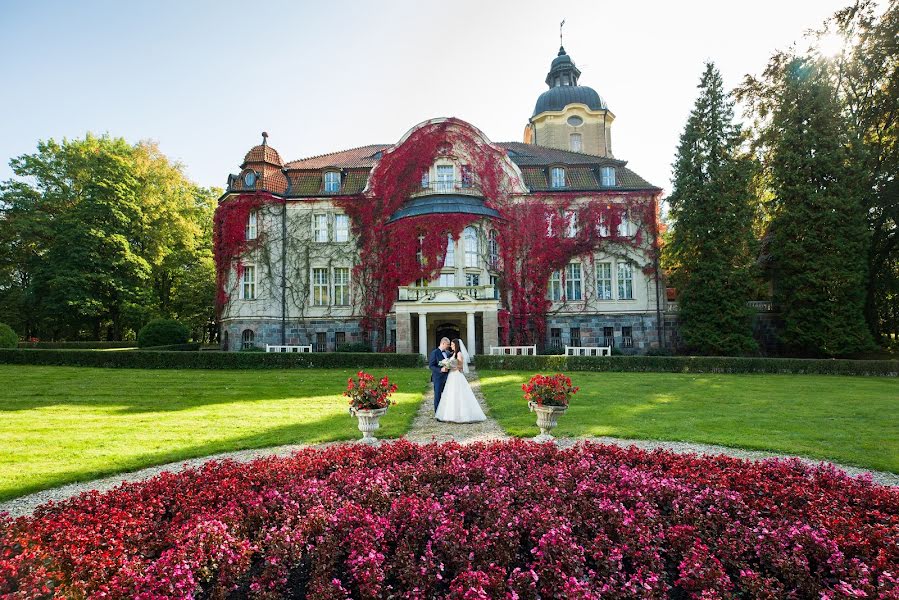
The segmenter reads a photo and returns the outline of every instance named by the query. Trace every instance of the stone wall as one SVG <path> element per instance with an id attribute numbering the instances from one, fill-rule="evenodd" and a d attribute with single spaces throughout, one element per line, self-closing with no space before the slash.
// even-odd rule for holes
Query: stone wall
<path id="1" fill-rule="evenodd" d="M 561 329 L 559 346 L 573 345 L 571 339 L 571 328 L 580 328 L 580 346 L 605 346 L 604 328 L 609 327 L 613 328 L 614 347 L 626 354 L 642 354 L 651 348 L 659 346 L 656 314 L 640 313 L 615 315 L 603 314 L 549 315 L 547 319 L 545 347 L 550 347 L 554 342 L 551 331 L 555 328 Z M 632 347 L 623 347 L 622 327 L 631 327 Z"/>

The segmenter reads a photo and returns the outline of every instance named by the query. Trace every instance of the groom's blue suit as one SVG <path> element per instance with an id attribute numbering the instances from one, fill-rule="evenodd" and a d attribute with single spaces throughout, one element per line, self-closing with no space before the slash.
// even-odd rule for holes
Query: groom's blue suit
<path id="1" fill-rule="evenodd" d="M 446 357 L 443 351 L 436 347 L 431 353 L 429 359 L 429 367 L 432 373 L 432 381 L 434 384 L 434 408 L 436 413 L 441 397 L 443 389 L 446 383 L 448 372 L 442 372 L 438 363 Z"/>

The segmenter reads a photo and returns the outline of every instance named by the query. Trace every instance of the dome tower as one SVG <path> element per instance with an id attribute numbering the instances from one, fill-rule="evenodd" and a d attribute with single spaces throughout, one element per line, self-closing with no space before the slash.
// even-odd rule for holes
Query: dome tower
<path id="1" fill-rule="evenodd" d="M 545 81 L 549 89 L 538 97 L 534 111 L 525 130 L 524 139 L 526 143 L 606 157 L 613 157 L 611 149 L 611 124 L 615 117 L 597 92 L 590 87 L 578 85 L 581 73 L 563 47 L 560 47 L 557 57 L 553 60 Z"/>

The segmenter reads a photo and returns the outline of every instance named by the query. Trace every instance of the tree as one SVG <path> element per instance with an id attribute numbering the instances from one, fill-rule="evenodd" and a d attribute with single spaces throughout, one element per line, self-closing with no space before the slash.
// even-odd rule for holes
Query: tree
<path id="1" fill-rule="evenodd" d="M 775 303 L 783 319 L 782 341 L 794 353 L 832 356 L 849 354 L 870 349 L 872 345 L 863 312 L 867 274 L 866 254 L 870 236 L 861 199 L 861 181 L 847 142 L 845 123 L 824 61 L 794 57 L 784 64 L 766 136 L 770 144 L 769 165 L 773 195 L 771 233 L 771 274 Z"/>
<path id="2" fill-rule="evenodd" d="M 666 262 L 674 266 L 672 281 L 677 288 L 681 336 L 688 350 L 702 354 L 730 355 L 751 353 L 757 350 L 751 327 L 752 310 L 746 302 L 752 298 L 754 243 L 752 229 L 754 212 L 749 191 L 753 163 L 741 150 L 742 133 L 740 127 L 734 124 L 733 103 L 726 96 L 720 74 L 712 63 L 707 63 L 699 85 L 700 93 L 681 136 L 674 166 L 674 189 L 668 200 L 673 227 L 665 249 Z"/>
<path id="3" fill-rule="evenodd" d="M 87 135 L 84 139 L 40 142 L 36 153 L 23 155 L 10 161 L 16 178 L 0 183 L 0 271 L 8 285 L 0 288 L 0 314 L 20 315 L 9 321 L 24 335 L 74 339 L 80 337 L 117 339 L 134 332 L 153 317 L 179 317 L 172 292 L 175 285 L 193 295 L 190 303 L 208 302 L 208 315 L 212 314 L 212 292 L 201 292 L 214 286 L 210 269 L 196 268 L 211 256 L 211 221 L 216 190 L 199 189 L 185 178 L 180 165 L 173 164 L 151 143 L 129 144 L 121 138 Z M 199 325 L 200 332 L 208 317 L 204 317 Z"/>

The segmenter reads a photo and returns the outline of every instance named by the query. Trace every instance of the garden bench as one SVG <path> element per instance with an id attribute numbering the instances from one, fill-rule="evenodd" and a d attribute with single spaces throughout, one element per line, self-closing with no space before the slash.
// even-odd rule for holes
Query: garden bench
<path id="1" fill-rule="evenodd" d="M 306 345 L 302 346 L 296 345 L 270 345 L 266 344 L 266 352 L 282 352 L 280 353 L 289 352 L 297 353 L 304 352 L 313 352 L 312 345 Z"/>
<path id="2" fill-rule="evenodd" d="M 611 346 L 590 347 L 582 346 L 571 346 L 565 345 L 565 356 L 611 356 Z"/>
<path id="3" fill-rule="evenodd" d="M 532 345 L 530 346 L 490 346 L 490 355 L 537 355 L 536 345 Z"/>

